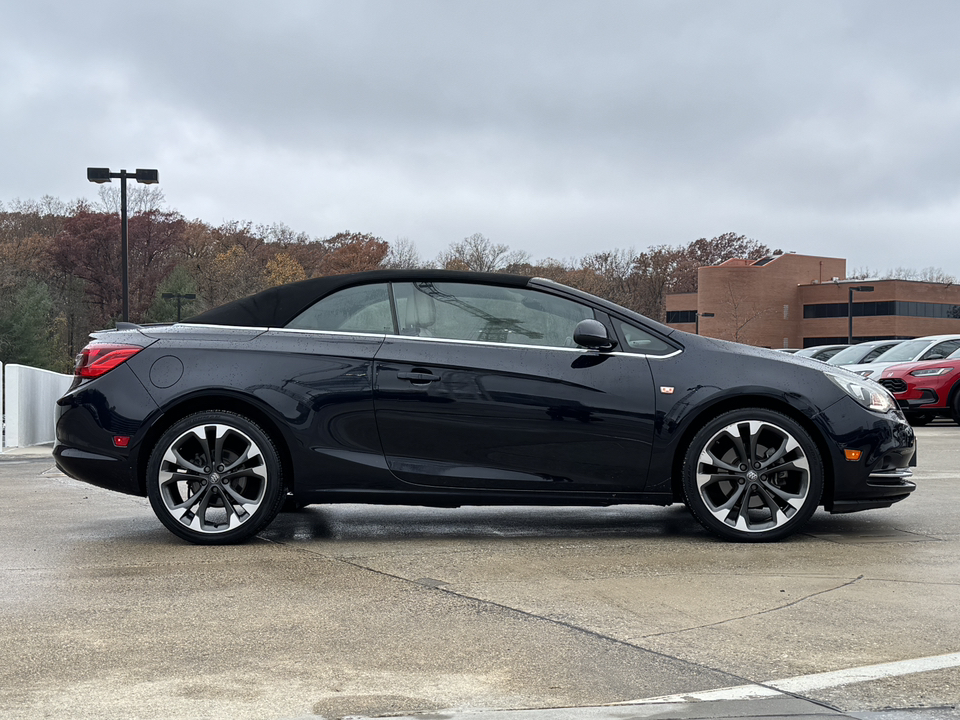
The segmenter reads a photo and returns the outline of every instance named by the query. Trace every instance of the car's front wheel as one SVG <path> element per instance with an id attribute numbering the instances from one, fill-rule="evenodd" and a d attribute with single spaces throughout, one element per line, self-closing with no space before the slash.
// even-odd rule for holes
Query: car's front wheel
<path id="1" fill-rule="evenodd" d="M 823 466 L 817 447 L 806 431 L 792 419 L 775 411 L 755 408 L 727 412 L 706 424 L 694 437 L 685 454 L 682 481 L 686 503 L 694 516 L 707 529 L 725 539 L 746 542 L 763 542 L 779 540 L 797 531 L 813 514 L 820 502 L 823 485 Z"/>
<path id="2" fill-rule="evenodd" d="M 262 429 L 246 417 L 225 411 L 210 411 L 193 414 L 177 422 L 164 433 L 155 446 L 148 463 L 146 483 L 148 497 L 155 513 L 166 527 L 181 538 L 197 544 L 227 544 L 245 541 L 260 531 L 275 518 L 285 497 L 278 454 L 272 441 Z"/>

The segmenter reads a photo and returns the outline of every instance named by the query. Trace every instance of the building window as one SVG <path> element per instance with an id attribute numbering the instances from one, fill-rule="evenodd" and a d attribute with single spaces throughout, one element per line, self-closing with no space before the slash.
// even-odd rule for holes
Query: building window
<path id="1" fill-rule="evenodd" d="M 882 316 L 921 317 L 934 318 L 960 318 L 960 305 L 941 303 L 933 303 L 906 301 L 883 301 L 879 302 L 853 302 L 853 317 Z M 803 314 L 804 319 L 846 317 L 848 313 L 848 303 L 825 303 L 819 304 L 804 305 Z"/>
<path id="2" fill-rule="evenodd" d="M 784 304 L 783 309 L 783 319 L 788 321 L 789 317 L 789 305 Z"/>
<path id="3" fill-rule="evenodd" d="M 668 311 L 666 315 L 666 322 L 669 324 L 696 323 L 697 310 L 685 310 L 683 311 Z"/>

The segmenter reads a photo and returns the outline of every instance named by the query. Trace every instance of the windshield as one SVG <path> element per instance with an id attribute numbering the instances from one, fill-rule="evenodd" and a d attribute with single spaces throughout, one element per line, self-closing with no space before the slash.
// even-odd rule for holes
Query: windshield
<path id="1" fill-rule="evenodd" d="M 854 364 L 859 363 L 864 356 L 869 353 L 870 347 L 864 347 L 855 345 L 846 348 L 840 351 L 825 362 L 834 365 L 847 364 Z"/>
<path id="2" fill-rule="evenodd" d="M 921 353 L 931 344 L 930 340 L 922 340 L 918 340 L 905 342 L 892 348 L 878 357 L 875 362 L 906 362 L 911 361 Z"/>

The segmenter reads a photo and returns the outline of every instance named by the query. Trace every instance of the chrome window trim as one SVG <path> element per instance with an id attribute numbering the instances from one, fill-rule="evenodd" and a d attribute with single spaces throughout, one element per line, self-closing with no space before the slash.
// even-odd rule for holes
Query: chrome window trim
<path id="1" fill-rule="evenodd" d="M 672 358 L 682 353 L 683 349 L 676 349 L 672 352 L 665 355 L 658 355 L 638 353 L 620 351 L 616 351 L 608 354 L 614 355 L 620 357 L 644 357 L 648 359 L 653 359 L 660 360 Z"/>
<path id="2" fill-rule="evenodd" d="M 469 340 L 393 334 L 394 333 L 381 334 L 284 328 L 270 328 L 270 332 L 305 333 L 321 335 L 373 337 L 382 338 L 396 338 L 411 341 L 470 345 L 485 347 L 507 347 L 521 349 L 528 349 L 551 350 L 576 353 L 595 352 L 589 349 L 580 347 L 569 348 L 556 346 Z M 640 353 L 616 351 L 605 354 L 621 357 L 642 357 L 660 359 L 670 358 L 679 354 L 683 351 L 678 349 L 667 355 L 648 355 Z"/>
<path id="3" fill-rule="evenodd" d="M 369 338 L 378 338 L 382 339 L 394 333 L 370 333 L 354 331 L 334 331 L 316 330 L 301 328 L 271 327 L 268 331 L 273 332 L 323 335 L 332 336 L 353 336 Z"/>
<path id="4" fill-rule="evenodd" d="M 578 353 L 597 352 L 586 348 L 579 347 L 571 348 L 555 346 L 468 340 L 401 335 L 390 333 L 372 333 L 317 330 L 290 328 L 251 326 L 241 326 L 206 324 L 180 324 L 186 327 L 231 329 L 238 330 L 258 330 L 264 332 L 272 332 L 306 334 L 326 336 L 377 338 L 382 339 L 395 338 L 428 342 L 462 344 L 486 347 L 507 347 L 519 349 L 534 349 Z M 651 355 L 633 352 L 615 351 L 603 354 L 621 357 L 657 359 L 659 360 L 672 358 L 682 353 L 681 348 L 666 355 Z"/>

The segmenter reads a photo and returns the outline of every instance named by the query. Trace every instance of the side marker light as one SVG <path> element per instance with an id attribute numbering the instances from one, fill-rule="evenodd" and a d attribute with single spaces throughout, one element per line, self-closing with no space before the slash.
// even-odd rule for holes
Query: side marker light
<path id="1" fill-rule="evenodd" d="M 862 451 L 858 450 L 850 449 L 845 449 L 844 452 L 847 461 L 859 461 L 862 455 Z"/>
<path id="2" fill-rule="evenodd" d="M 124 448 L 128 447 L 131 438 L 128 436 L 113 436 L 113 442 L 115 446 L 120 448 Z"/>

